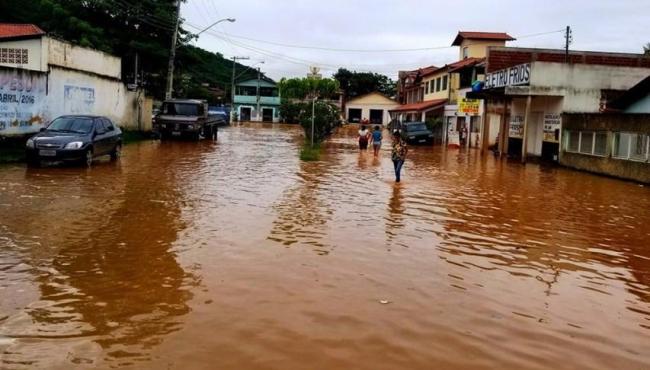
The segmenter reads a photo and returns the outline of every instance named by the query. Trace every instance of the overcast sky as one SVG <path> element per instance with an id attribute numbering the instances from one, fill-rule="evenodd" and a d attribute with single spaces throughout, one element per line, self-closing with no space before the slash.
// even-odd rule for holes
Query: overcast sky
<path id="1" fill-rule="evenodd" d="M 484 1 L 382 0 L 229 0 L 188 0 L 182 5 L 181 15 L 186 22 L 185 28 L 195 31 L 188 24 L 204 28 L 219 19 L 228 17 L 237 18 L 235 23 L 222 23 L 201 35 L 195 45 L 227 56 L 246 56 L 252 59 L 241 62 L 250 65 L 264 61 L 260 68 L 272 78 L 303 76 L 308 72 L 309 65 L 319 66 L 323 75 L 330 76 L 339 66 L 354 70 L 379 72 L 395 78 L 398 70 L 410 69 L 430 65 L 442 65 L 458 60 L 458 50 L 454 47 L 448 47 L 459 30 L 506 32 L 521 39 L 507 44 L 513 46 L 563 48 L 564 40 L 562 32 L 536 36 L 523 36 L 560 30 L 570 25 L 573 31 L 573 49 L 640 53 L 644 44 L 650 42 L 650 0 L 517 0 Z M 399 52 L 343 52 L 286 47 L 249 39 L 282 44 L 338 49 L 371 50 L 438 48 L 434 50 Z"/>

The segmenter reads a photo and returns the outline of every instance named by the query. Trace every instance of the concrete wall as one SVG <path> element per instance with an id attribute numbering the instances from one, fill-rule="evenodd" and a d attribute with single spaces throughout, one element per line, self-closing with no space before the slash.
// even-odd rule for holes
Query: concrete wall
<path id="1" fill-rule="evenodd" d="M 51 66 L 49 78 L 49 87 L 47 111 L 52 118 L 64 114 L 89 114 L 107 116 L 122 128 L 133 129 L 144 128 L 151 125 L 150 113 L 148 122 L 138 122 L 138 115 L 143 108 L 138 109 L 138 100 L 142 106 L 144 102 L 144 95 L 140 92 L 128 91 L 122 82 L 105 78 L 82 72 Z"/>
<path id="2" fill-rule="evenodd" d="M 0 42 L 0 48 L 22 49 L 26 49 L 28 54 L 28 64 L 4 63 L 0 63 L 0 66 L 13 68 L 17 68 L 43 72 L 47 71 L 47 61 L 43 52 L 43 48 L 42 46 L 44 38 L 36 38 L 32 39 L 7 41 Z"/>
<path id="3" fill-rule="evenodd" d="M 44 38 L 47 42 L 47 55 L 48 57 L 47 64 L 87 72 L 117 79 L 121 79 L 121 59 L 112 55 L 91 49 L 85 48 L 51 38 Z"/>
<path id="4" fill-rule="evenodd" d="M 564 96 L 562 111 L 569 113 L 599 112 L 602 94 L 601 90 L 627 90 L 645 78 L 650 75 L 650 68 L 636 67 L 627 67 L 603 65 L 577 64 L 554 63 L 548 62 L 532 62 L 531 71 L 530 85 L 526 92 L 533 95 Z M 514 92 L 518 89 L 510 89 Z"/>
<path id="5" fill-rule="evenodd" d="M 90 114 L 107 116 L 122 128 L 147 131 L 151 130 L 151 120 L 152 102 L 146 103 L 144 93 L 140 91 L 136 92 L 127 90 L 121 81 L 99 76 L 94 74 L 50 66 L 49 73 L 0 67 L 0 136 L 18 136 L 36 133 L 53 119 L 62 114 Z"/>
<path id="6" fill-rule="evenodd" d="M 608 135 L 608 152 L 606 156 L 595 156 L 569 152 L 565 151 L 566 143 L 562 143 L 560 159 L 560 163 L 565 166 L 587 171 L 646 183 L 650 183 L 650 163 L 646 162 L 618 159 L 611 157 L 613 132 L 635 132 L 650 135 L 650 114 L 563 114 L 562 119 L 563 131 L 606 131 Z"/>

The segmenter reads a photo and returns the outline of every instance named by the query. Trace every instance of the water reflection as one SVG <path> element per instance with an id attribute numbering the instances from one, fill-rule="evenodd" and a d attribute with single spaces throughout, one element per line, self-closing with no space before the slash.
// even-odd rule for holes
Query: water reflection
<path id="1" fill-rule="evenodd" d="M 5 364 L 21 364 L 33 367 L 97 365 L 106 360 L 112 366 L 127 365 L 150 359 L 149 351 L 168 334 L 183 326 L 180 317 L 190 312 L 186 302 L 192 297 L 189 287 L 196 285 L 195 278 L 184 271 L 177 261 L 172 245 L 184 227 L 180 220 L 182 194 L 178 192 L 173 177 L 160 172 L 149 178 L 156 186 L 140 177 L 136 168 L 126 172 L 120 166 L 100 165 L 90 171 L 79 169 L 56 169 L 28 170 L 25 179 L 30 192 L 15 191 L 14 197 L 33 196 L 24 208 L 16 209 L 18 217 L 3 222 L 17 244 L 34 235 L 42 244 L 17 257 L 25 264 L 31 265 L 32 280 L 38 287 L 40 297 L 8 317 L 0 326 L 0 334 L 9 339 L 0 360 Z M 136 165 L 126 157 L 121 166 Z"/>

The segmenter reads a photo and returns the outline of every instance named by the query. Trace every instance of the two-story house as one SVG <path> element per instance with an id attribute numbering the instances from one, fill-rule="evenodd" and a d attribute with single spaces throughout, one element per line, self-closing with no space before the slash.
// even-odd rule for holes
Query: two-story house
<path id="1" fill-rule="evenodd" d="M 233 112 L 236 112 L 238 121 L 273 122 L 279 122 L 279 113 L 280 101 L 279 90 L 276 83 L 272 80 L 263 76 L 259 78 L 243 81 L 236 84 L 233 105 Z"/>
<path id="2" fill-rule="evenodd" d="M 460 132 L 466 133 L 462 144 L 469 146 L 478 146 L 481 137 L 480 132 L 483 108 L 482 102 L 465 98 L 465 94 L 471 90 L 474 83 L 483 80 L 485 72 L 485 59 L 488 46 L 504 46 L 506 42 L 515 39 L 506 33 L 486 32 L 470 32 L 460 31 L 451 45 L 459 47 L 459 60 L 439 68 L 435 67 L 429 67 L 407 72 L 400 72 L 400 83 L 402 84 L 400 106 L 391 111 L 392 118 L 401 122 L 412 121 L 427 121 L 434 124 L 434 133 L 439 140 L 456 145 L 461 143 Z"/>

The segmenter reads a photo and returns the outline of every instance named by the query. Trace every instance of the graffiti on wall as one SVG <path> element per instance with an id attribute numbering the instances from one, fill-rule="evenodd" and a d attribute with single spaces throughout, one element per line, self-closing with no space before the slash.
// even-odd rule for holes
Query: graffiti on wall
<path id="1" fill-rule="evenodd" d="M 64 112 L 72 114 L 88 114 L 93 113 L 95 101 L 95 89 L 91 87 L 86 87 L 71 85 L 64 85 Z"/>
<path id="2" fill-rule="evenodd" d="M 11 70 L 0 70 L 0 136 L 19 135 L 38 132 L 44 123 L 43 114 L 46 104 L 46 88 L 47 84 L 46 75 L 42 73 L 13 69 Z"/>

